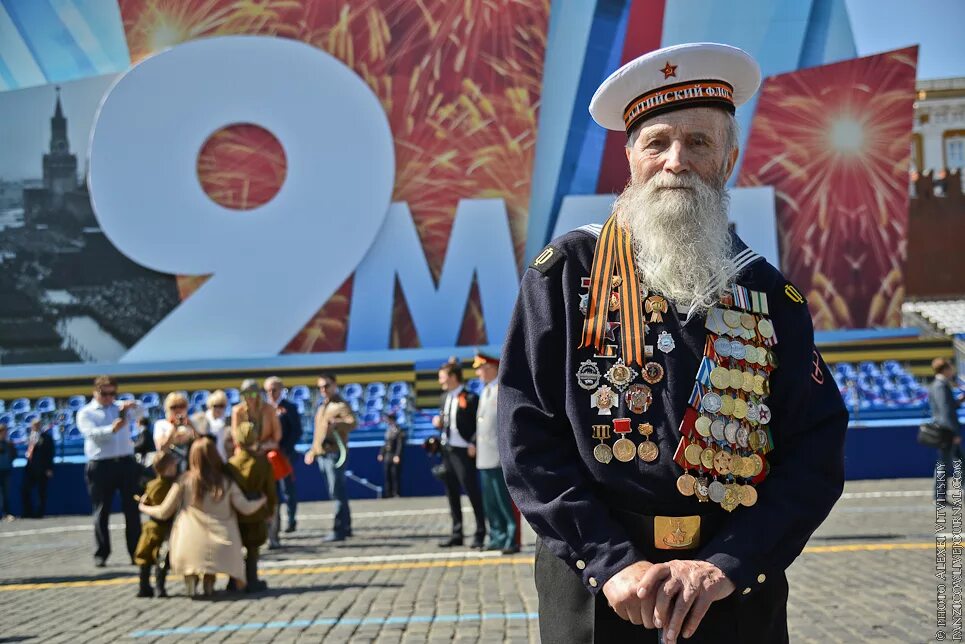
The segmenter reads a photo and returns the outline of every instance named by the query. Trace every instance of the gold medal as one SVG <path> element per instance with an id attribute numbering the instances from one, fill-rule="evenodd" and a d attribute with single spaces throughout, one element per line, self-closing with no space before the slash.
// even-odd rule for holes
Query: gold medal
<path id="1" fill-rule="evenodd" d="M 747 402 L 742 399 L 736 398 L 734 402 L 733 416 L 738 419 L 742 419 L 746 417 L 747 411 Z"/>
<path id="2" fill-rule="evenodd" d="M 737 390 L 741 388 L 743 383 L 743 372 L 736 368 L 731 368 L 728 373 L 729 385 L 731 389 Z"/>
<path id="3" fill-rule="evenodd" d="M 693 496 L 695 492 L 696 479 L 689 473 L 683 473 L 677 480 L 676 485 L 679 492 L 685 496 Z"/>
<path id="4" fill-rule="evenodd" d="M 760 456 L 756 454 L 752 454 L 749 458 L 753 465 L 753 469 L 750 475 L 751 478 L 758 476 L 763 470 L 764 465 L 763 460 Z"/>
<path id="5" fill-rule="evenodd" d="M 657 459 L 659 454 L 659 449 L 654 442 L 648 440 L 638 445 L 637 450 L 639 458 L 644 461 L 650 463 Z"/>
<path id="6" fill-rule="evenodd" d="M 644 303 L 645 308 L 645 312 L 651 314 L 650 321 L 655 323 L 659 322 L 663 322 L 662 314 L 666 314 L 669 309 L 667 301 L 661 296 L 657 295 L 654 295 L 647 298 Z"/>
<path id="7" fill-rule="evenodd" d="M 740 389 L 746 393 L 751 393 L 754 389 L 754 375 L 750 372 L 746 371 L 742 373 L 742 381 L 740 387 Z"/>
<path id="8" fill-rule="evenodd" d="M 717 389 L 724 390 L 728 387 L 729 381 L 729 372 L 727 368 L 721 366 L 717 366 L 711 371 L 710 378 L 712 385 Z"/>
<path id="9" fill-rule="evenodd" d="M 620 437 L 614 444 L 612 449 L 614 457 L 621 462 L 627 462 L 632 461 L 636 453 L 636 448 L 633 442 L 625 438 Z"/>
<path id="10" fill-rule="evenodd" d="M 731 456 L 728 452 L 720 451 L 715 454 L 712 462 L 713 468 L 721 474 L 725 475 L 731 472 L 730 466 Z"/>
<path id="11" fill-rule="evenodd" d="M 702 450 L 700 456 L 700 464 L 707 469 L 711 469 L 713 465 L 715 456 L 715 451 L 709 447 Z"/>
<path id="12" fill-rule="evenodd" d="M 757 502 L 758 494 L 755 487 L 751 485 L 741 485 L 740 499 L 740 503 L 746 507 L 752 506 Z"/>
<path id="13" fill-rule="evenodd" d="M 684 451 L 684 459 L 690 464 L 696 466 L 701 464 L 701 455 L 702 449 L 698 443 L 692 443 L 686 447 Z"/>
<path id="14" fill-rule="evenodd" d="M 734 398 L 729 395 L 724 395 L 720 397 L 721 402 L 720 413 L 727 416 L 732 416 L 734 409 Z"/>
<path id="15" fill-rule="evenodd" d="M 700 436 L 706 437 L 711 435 L 711 429 L 712 421 L 710 417 L 701 415 L 695 422 L 695 429 Z"/>
<path id="16" fill-rule="evenodd" d="M 730 466 L 731 472 L 734 476 L 743 478 L 744 474 L 743 473 L 746 466 L 745 459 L 741 456 L 736 454 L 732 454 Z"/>
<path id="17" fill-rule="evenodd" d="M 753 376 L 753 393 L 759 396 L 765 396 L 764 392 L 765 380 L 764 376 L 758 374 L 758 375 Z"/>
<path id="18" fill-rule="evenodd" d="M 618 292 L 612 292 L 609 301 L 609 311 L 613 312 L 619 310 L 620 306 L 620 301 Z"/>
<path id="19" fill-rule="evenodd" d="M 749 313 L 743 313 L 740 317 L 740 322 L 742 327 L 749 330 L 754 330 L 756 322 L 755 316 Z"/>
<path id="20" fill-rule="evenodd" d="M 725 485 L 725 492 L 724 497 L 720 503 L 722 508 L 727 511 L 730 512 L 737 508 L 740 503 L 740 495 L 734 484 Z"/>
<path id="21" fill-rule="evenodd" d="M 618 391 L 623 392 L 629 384 L 637 375 L 635 370 L 631 367 L 625 364 L 622 358 L 617 360 L 615 364 L 607 371 L 606 376 L 607 380 L 611 382 Z"/>
<path id="22" fill-rule="evenodd" d="M 612 459 L 614 455 L 610 447 L 604 443 L 599 443 L 594 447 L 593 452 L 594 458 L 599 462 L 603 464 L 608 464 Z"/>

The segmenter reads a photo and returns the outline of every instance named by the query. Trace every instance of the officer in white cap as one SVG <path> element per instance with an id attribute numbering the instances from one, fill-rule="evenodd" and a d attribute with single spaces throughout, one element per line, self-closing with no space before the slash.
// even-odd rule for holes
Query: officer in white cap
<path id="1" fill-rule="evenodd" d="M 626 131 L 631 180 L 604 226 L 585 226 L 552 241 L 525 271 L 500 366 L 498 412 L 500 458 L 511 495 L 538 535 L 535 570 L 542 642 L 713 642 L 770 643 L 788 641 L 786 570 L 842 493 L 843 447 L 848 415 L 833 379 L 815 347 L 811 319 L 802 293 L 727 228 L 727 183 L 739 155 L 735 109 L 755 93 L 761 80 L 758 65 L 745 51 L 725 45 L 699 42 L 649 52 L 616 71 L 599 87 L 589 107 L 594 120 L 604 128 Z"/>

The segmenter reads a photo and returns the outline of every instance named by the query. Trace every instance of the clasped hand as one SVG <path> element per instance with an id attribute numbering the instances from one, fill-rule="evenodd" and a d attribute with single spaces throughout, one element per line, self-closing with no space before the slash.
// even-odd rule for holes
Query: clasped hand
<path id="1" fill-rule="evenodd" d="M 636 625 L 642 625 L 647 628 L 664 628 L 663 641 L 667 644 L 674 644 L 678 636 L 691 637 L 712 603 L 728 596 L 735 590 L 734 584 L 713 564 L 699 560 L 673 560 L 666 563 L 637 562 L 620 571 L 604 584 L 603 591 L 610 605 L 618 616 Z"/>

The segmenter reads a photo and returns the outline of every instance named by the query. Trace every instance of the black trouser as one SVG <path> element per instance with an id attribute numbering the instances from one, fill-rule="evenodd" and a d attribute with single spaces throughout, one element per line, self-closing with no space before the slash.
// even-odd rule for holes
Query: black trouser
<path id="1" fill-rule="evenodd" d="M 140 534 L 140 516 L 137 502 L 133 495 L 137 494 L 138 474 L 137 464 L 132 456 L 112 459 L 89 461 L 86 467 L 86 479 L 93 510 L 96 548 L 94 557 L 107 559 L 111 552 L 111 547 L 108 523 L 114 493 L 119 491 L 121 498 L 121 505 L 125 518 L 126 538 L 128 553 L 133 558 Z"/>
<path id="2" fill-rule="evenodd" d="M 474 513 L 476 524 L 476 530 L 474 534 L 474 541 L 481 542 L 485 537 L 485 522 L 478 473 L 474 459 L 469 457 L 467 448 L 444 446 L 442 451 L 443 461 L 446 467 L 446 474 L 444 482 L 449 503 L 453 526 L 451 535 L 462 538 L 463 532 L 460 486 L 464 489 L 469 499 Z"/>
<path id="3" fill-rule="evenodd" d="M 22 509 L 22 516 L 26 518 L 42 518 L 45 512 L 47 497 L 48 478 L 45 471 L 39 470 L 25 469 L 24 472 L 21 491 Z M 36 487 L 39 500 L 39 506 L 37 510 L 34 510 L 33 503 L 33 491 Z"/>
<path id="4" fill-rule="evenodd" d="M 384 473 L 384 484 L 383 497 L 387 498 L 392 497 L 401 496 L 401 486 L 400 488 L 402 462 L 392 463 L 392 455 L 388 455 L 383 459 Z"/>
<path id="5" fill-rule="evenodd" d="M 587 589 L 582 580 L 570 567 L 539 540 L 536 547 L 535 578 L 539 601 L 539 623 L 542 644 L 561 644 L 632 643 L 655 644 L 661 641 L 658 631 L 635 625 L 619 617 L 609 606 L 601 587 L 595 595 Z M 712 604 L 692 638 L 678 640 L 690 644 L 736 642 L 743 644 L 776 644 L 788 641 L 786 608 L 788 595 L 787 579 L 783 573 L 771 572 L 763 584 L 756 584 L 752 595 L 742 596 L 742 588 L 738 588 L 729 596 Z M 635 542 L 652 561 L 692 558 L 697 551 L 675 551 L 647 549 L 644 544 Z"/>

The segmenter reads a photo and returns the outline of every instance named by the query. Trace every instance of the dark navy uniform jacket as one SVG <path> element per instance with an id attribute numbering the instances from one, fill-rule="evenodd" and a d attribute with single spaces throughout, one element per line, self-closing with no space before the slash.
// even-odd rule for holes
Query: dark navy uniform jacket
<path id="1" fill-rule="evenodd" d="M 717 503 L 701 503 L 676 491 L 676 480 L 684 471 L 672 460 L 680 438 L 678 428 L 692 391 L 705 344 L 705 317 L 696 316 L 685 324 L 685 317 L 666 313 L 663 324 L 651 322 L 646 344 L 654 344 L 657 333 L 667 330 L 677 345 L 668 355 L 656 350 L 653 359 L 665 366 L 665 378 L 653 387 L 653 403 L 645 414 L 632 414 L 622 401 L 611 417 L 599 416 L 575 377 L 581 361 L 593 358 L 594 349 L 579 349 L 584 317 L 580 310 L 581 278 L 589 276 L 597 237 L 591 227 L 583 227 L 553 240 L 549 259 L 525 271 L 504 347 L 499 376 L 499 446 L 503 470 L 511 495 L 546 547 L 570 566 L 591 593 L 597 593 L 608 579 L 628 565 L 645 559 L 611 509 L 650 515 L 719 515 L 720 529 L 701 549 L 680 556 L 705 560 L 719 567 L 746 597 L 768 573 L 781 574 L 801 552 L 811 534 L 827 516 L 844 487 L 843 447 L 848 415 L 835 383 L 814 345 L 812 321 L 806 306 L 779 271 L 760 257 L 737 277 L 736 283 L 767 294 L 770 316 L 776 331 L 779 366 L 771 375 L 770 410 L 774 448 L 766 457 L 771 469 L 766 479 L 757 486 L 758 503 L 726 513 Z M 622 416 L 652 424 L 660 457 L 650 464 L 642 461 L 599 463 L 593 457 L 592 425 Z M 747 248 L 736 236 L 732 239 L 735 254 Z M 613 361 L 596 359 L 604 372 Z M 644 438 L 636 433 L 627 436 L 637 444 Z"/>

